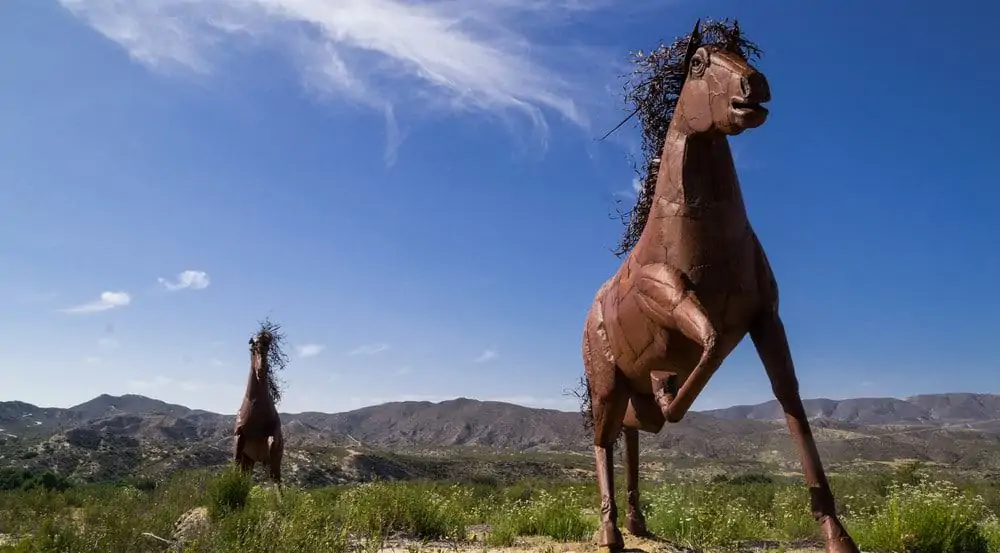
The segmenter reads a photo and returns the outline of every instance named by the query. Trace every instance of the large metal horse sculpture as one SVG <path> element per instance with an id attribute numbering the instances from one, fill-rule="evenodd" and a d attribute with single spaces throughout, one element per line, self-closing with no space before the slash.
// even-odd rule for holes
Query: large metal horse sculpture
<path id="1" fill-rule="evenodd" d="M 281 493 L 281 465 L 284 449 L 284 442 L 281 424 L 276 405 L 280 398 L 280 390 L 275 380 L 274 370 L 282 368 L 286 360 L 279 343 L 281 336 L 277 331 L 278 326 L 265 321 L 260 330 L 249 339 L 250 359 L 250 371 L 246 388 L 235 424 L 234 462 L 244 471 L 250 472 L 257 462 L 268 466 L 270 476 Z"/>
<path id="2" fill-rule="evenodd" d="M 771 99 L 768 81 L 736 48 L 724 43 L 703 44 L 700 24 L 695 25 L 684 54 L 680 89 L 664 141 L 647 218 L 637 241 L 616 273 L 600 287 L 586 318 L 582 349 L 594 434 L 594 450 L 601 503 L 601 524 L 597 538 L 599 545 L 615 549 L 623 548 L 623 538 L 617 526 L 612 450 L 619 436 L 624 434 L 627 496 L 627 529 L 634 535 L 648 534 L 638 498 L 638 430 L 657 434 L 667 422 L 679 422 L 723 360 L 749 334 L 787 418 L 788 426 L 799 452 L 805 479 L 811 494 L 811 511 L 820 525 L 827 553 L 858 553 L 858 549 L 838 519 L 833 498 L 802 403 L 789 346 L 778 309 L 778 288 L 768 260 L 748 220 L 727 137 L 763 125 L 769 112 L 762 105 Z"/>

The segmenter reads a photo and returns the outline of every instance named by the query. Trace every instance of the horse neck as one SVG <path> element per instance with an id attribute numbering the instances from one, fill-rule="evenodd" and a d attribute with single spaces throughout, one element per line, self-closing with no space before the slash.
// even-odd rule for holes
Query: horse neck
<path id="1" fill-rule="evenodd" d="M 703 209 L 721 208 L 731 213 L 734 208 L 738 212 L 746 212 L 727 136 L 720 132 L 684 133 L 679 130 L 683 125 L 674 120 L 670 125 L 661 158 L 660 168 L 657 179 L 653 209 L 666 208 L 675 212 L 677 207 Z"/>
<path id="2" fill-rule="evenodd" d="M 249 374 L 245 394 L 248 399 L 253 399 L 258 400 L 262 399 L 269 400 L 270 398 L 267 382 L 258 378 L 253 368 L 253 360 L 251 359 Z"/>

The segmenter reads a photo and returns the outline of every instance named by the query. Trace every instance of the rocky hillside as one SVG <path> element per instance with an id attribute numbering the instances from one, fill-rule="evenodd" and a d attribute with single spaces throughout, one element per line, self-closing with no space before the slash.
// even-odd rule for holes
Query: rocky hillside
<path id="1" fill-rule="evenodd" d="M 391 403 L 338 414 L 312 412 L 282 415 L 286 440 L 286 472 L 291 480 L 312 484 L 365 479 L 375 475 L 386 478 L 491 476 L 516 478 L 528 474 L 551 476 L 588 468 L 591 439 L 584 432 L 579 414 L 461 398 L 440 403 L 418 402 Z M 109 480 L 137 474 L 162 475 L 179 468 L 220 465 L 229 461 L 233 416 L 186 408 L 139 395 L 103 396 L 67 409 L 37 407 L 23 402 L 0 403 L 0 465 L 53 469 L 86 480 Z M 836 400 L 816 399 L 805 403 L 824 457 L 830 466 L 914 458 L 980 471 L 1000 470 L 1000 395 L 946 394 L 899 399 L 887 398 Z M 643 455 L 673 469 L 741 466 L 798 469 L 797 457 L 777 402 L 690 414 L 681 424 L 667 426 L 659 435 L 643 435 Z"/>

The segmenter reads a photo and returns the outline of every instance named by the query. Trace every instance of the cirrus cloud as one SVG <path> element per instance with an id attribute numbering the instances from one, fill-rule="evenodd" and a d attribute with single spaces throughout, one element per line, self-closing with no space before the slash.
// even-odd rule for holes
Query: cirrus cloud
<path id="1" fill-rule="evenodd" d="M 223 47 L 248 45 L 282 52 L 298 70 L 304 85 L 325 98 L 343 101 L 375 110 L 385 116 L 390 142 L 400 140 L 395 117 L 400 107 L 434 112 L 477 113 L 509 124 L 511 115 L 518 114 L 543 136 L 548 133 L 547 114 L 556 115 L 583 129 L 590 126 L 582 105 L 604 106 L 605 86 L 618 69 L 608 56 L 605 71 L 596 69 L 605 51 L 566 40 L 565 33 L 553 33 L 551 28 L 597 10 L 622 7 L 608 0 L 479 0 L 471 3 L 452 0 L 337 0 L 60 0 L 61 5 L 107 38 L 124 48 L 135 61 L 160 72 L 209 75 L 218 69 Z M 389 144 L 390 156 L 396 144 Z"/>
<path id="2" fill-rule="evenodd" d="M 104 311 L 116 308 L 128 306 L 131 302 L 131 296 L 126 292 L 106 291 L 101 293 L 100 297 L 96 300 L 73 307 L 58 310 L 61 312 L 69 314 L 83 314 Z"/>
<path id="3" fill-rule="evenodd" d="M 388 350 L 390 346 L 385 343 L 374 343 L 372 344 L 368 344 L 362 345 L 350 351 L 347 355 L 356 356 L 363 356 L 374 355 Z"/>

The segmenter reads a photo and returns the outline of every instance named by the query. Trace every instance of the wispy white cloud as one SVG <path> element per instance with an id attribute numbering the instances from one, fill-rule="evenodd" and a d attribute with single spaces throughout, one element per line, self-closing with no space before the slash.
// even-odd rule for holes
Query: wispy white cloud
<path id="1" fill-rule="evenodd" d="M 88 356 L 83 359 L 84 363 L 89 364 L 99 364 L 103 361 L 102 358 L 95 356 Z"/>
<path id="2" fill-rule="evenodd" d="M 377 354 L 387 350 L 391 347 L 385 343 L 374 343 L 370 344 L 362 345 L 347 353 L 349 355 L 356 356 L 360 355 L 364 356 Z"/>
<path id="3" fill-rule="evenodd" d="M 118 348 L 120 344 L 116 339 L 109 337 L 103 337 L 98 340 L 98 345 L 100 348 L 109 350 Z"/>
<path id="4" fill-rule="evenodd" d="M 613 193 L 613 195 L 633 200 L 637 198 L 642 186 L 642 181 L 637 177 L 633 177 L 630 188 L 626 190 L 618 190 Z"/>
<path id="5" fill-rule="evenodd" d="M 486 349 L 473 361 L 476 363 L 484 363 L 492 360 L 498 357 L 498 352 L 494 349 Z"/>
<path id="6" fill-rule="evenodd" d="M 222 367 L 227 366 L 225 362 L 216 358 L 214 358 L 210 360 L 211 364 L 216 367 Z"/>
<path id="7" fill-rule="evenodd" d="M 211 282 L 207 273 L 203 271 L 193 270 L 185 270 L 178 274 L 175 281 L 171 281 L 161 277 L 157 281 L 170 291 L 191 290 L 202 290 L 208 287 Z"/>
<path id="8" fill-rule="evenodd" d="M 606 105 L 605 85 L 616 73 L 610 57 L 604 72 L 597 61 L 602 50 L 573 42 L 563 33 L 552 33 L 553 28 L 598 9 L 624 9 L 610 0 L 430 0 L 419 2 L 404 0 L 60 0 L 62 6 L 123 48 L 135 60 L 155 70 L 173 74 L 180 70 L 208 76 L 218 69 L 226 45 L 246 45 L 282 51 L 297 68 L 305 86 L 323 97 L 369 107 L 386 117 L 391 142 L 401 139 L 395 120 L 401 108 L 414 112 L 476 112 L 510 125 L 512 114 L 518 114 L 543 136 L 548 133 L 547 114 L 556 115 L 584 129 L 589 125 L 583 104 Z M 389 157 L 397 144 L 390 144 Z"/>
<path id="9" fill-rule="evenodd" d="M 75 314 L 93 313 L 112 309 L 127 306 L 131 303 L 131 296 L 126 292 L 105 291 L 101 293 L 99 299 L 73 307 L 58 310 L 64 313 Z"/>
<path id="10" fill-rule="evenodd" d="M 402 366 L 404 367 L 400 367 L 395 373 L 395 376 L 402 376 L 410 374 L 413 372 L 411 367 L 407 366 Z"/>
<path id="11" fill-rule="evenodd" d="M 304 344 L 295 346 L 297 352 L 299 356 L 303 358 L 312 357 L 319 355 L 325 348 L 325 346 L 320 344 Z"/>

